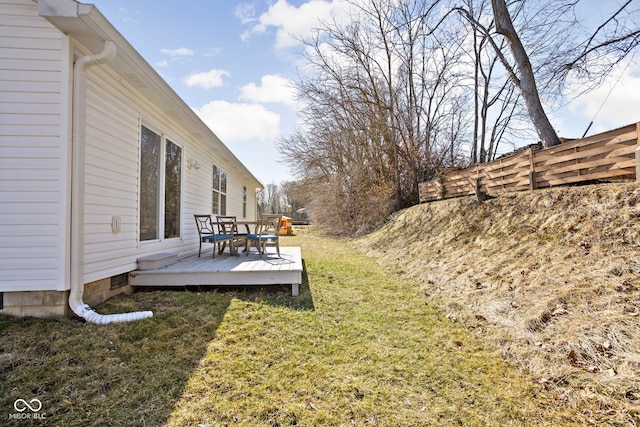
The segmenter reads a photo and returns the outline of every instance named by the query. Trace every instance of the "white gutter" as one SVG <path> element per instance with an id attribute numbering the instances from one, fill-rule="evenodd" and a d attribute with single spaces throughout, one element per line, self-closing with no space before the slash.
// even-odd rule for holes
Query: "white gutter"
<path id="1" fill-rule="evenodd" d="M 83 301 L 84 285 L 84 217 L 85 172 L 86 116 L 86 69 L 92 66 L 108 63 L 116 57 L 116 44 L 110 40 L 106 40 L 103 51 L 97 54 L 81 57 L 75 61 L 73 72 L 72 139 L 71 229 L 71 264 L 69 305 L 75 314 L 92 323 L 103 324 L 132 321 L 152 317 L 153 313 L 148 311 L 119 314 L 101 315 Z"/>

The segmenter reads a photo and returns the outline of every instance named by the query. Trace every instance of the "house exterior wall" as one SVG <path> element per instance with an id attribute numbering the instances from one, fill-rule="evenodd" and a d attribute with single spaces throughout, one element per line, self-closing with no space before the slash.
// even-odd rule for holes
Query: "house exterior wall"
<path id="1" fill-rule="evenodd" d="M 0 269 L 0 291 L 15 291 L 27 289 L 33 291 L 68 289 L 68 262 L 65 255 L 69 252 L 69 174 L 70 82 L 69 41 L 60 31 L 38 16 L 36 4 L 28 0 L 0 0 Z"/>
<path id="2" fill-rule="evenodd" d="M 243 218 L 242 187 L 247 186 L 247 219 L 255 219 L 257 182 L 213 135 L 202 131 L 201 124 L 161 109 L 106 64 L 87 68 L 86 95 L 84 217 L 84 284 L 88 296 L 106 295 L 96 283 L 136 269 L 136 260 L 142 256 L 162 252 L 172 252 L 182 256 L 198 252 L 198 239 L 193 214 L 212 213 L 212 168 L 214 164 L 228 173 L 227 214 Z M 0 0 L 0 289 L 5 303 L 0 312 L 34 315 L 34 301 L 44 301 L 57 308 L 44 310 L 44 315 L 66 312 L 68 308 L 46 292 L 55 291 L 67 298 L 70 285 L 71 171 L 73 58 L 93 53 L 72 37 L 66 35 L 38 14 L 37 3 L 30 0 Z M 182 149 L 181 232 L 178 238 L 145 242 L 139 240 L 140 140 L 141 124 L 167 137 Z M 120 219 L 120 229 L 111 229 L 114 216 Z M 26 312 L 20 308 L 27 299 L 29 308 Z"/>
<path id="3" fill-rule="evenodd" d="M 121 84 L 105 70 L 105 66 L 89 68 L 87 75 L 85 191 L 85 218 L 84 231 L 85 283 L 92 282 L 100 279 L 136 269 L 138 229 L 138 177 L 140 128 L 139 124 L 140 108 L 134 104 L 135 94 L 130 94 L 129 99 L 120 93 L 125 91 Z M 122 219 L 120 232 L 112 232 L 112 216 L 118 216 Z"/>
<path id="4" fill-rule="evenodd" d="M 171 116 L 158 109 L 135 90 L 105 66 L 89 68 L 87 79 L 86 166 L 85 201 L 85 283 L 136 269 L 136 260 L 143 256 L 160 252 L 172 252 L 182 256 L 197 252 L 198 236 L 193 215 L 212 213 L 212 174 L 214 164 L 226 171 L 228 176 L 227 203 L 227 214 L 242 218 L 242 197 L 243 185 L 248 187 L 247 218 L 255 219 L 255 188 L 234 170 L 233 166 L 220 155 L 211 144 L 193 137 L 187 128 L 173 120 Z M 181 237 L 147 242 L 139 242 L 139 198 L 140 128 L 142 124 L 157 133 L 163 135 L 182 148 L 182 202 Z M 121 218 L 121 230 L 115 233 L 111 227 L 114 215 Z M 188 168 L 188 161 L 197 161 L 197 167 Z"/>

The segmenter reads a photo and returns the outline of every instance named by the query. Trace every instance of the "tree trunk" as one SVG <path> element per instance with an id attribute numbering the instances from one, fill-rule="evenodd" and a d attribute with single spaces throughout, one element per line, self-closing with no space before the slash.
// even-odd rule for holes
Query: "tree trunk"
<path id="1" fill-rule="evenodd" d="M 508 40 L 520 77 L 518 78 L 512 74 L 512 78 L 519 89 L 525 101 L 527 110 L 539 137 L 546 148 L 560 143 L 559 139 L 544 110 L 541 103 L 532 68 L 529 58 L 513 25 L 505 0 L 492 0 L 493 13 L 497 32 L 502 35 Z"/>

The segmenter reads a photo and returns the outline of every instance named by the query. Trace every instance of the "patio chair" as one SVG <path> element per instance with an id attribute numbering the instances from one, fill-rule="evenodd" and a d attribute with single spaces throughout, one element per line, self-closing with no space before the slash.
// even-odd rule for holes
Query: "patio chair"
<path id="1" fill-rule="evenodd" d="M 263 215 L 261 220 L 259 222 L 255 233 L 248 233 L 246 236 L 247 240 L 246 247 L 246 254 L 248 255 L 251 241 L 255 244 L 261 259 L 267 246 L 275 246 L 279 258 L 281 259 L 279 247 L 279 232 L 282 219 L 282 215 L 273 215 Z"/>
<path id="2" fill-rule="evenodd" d="M 238 250 L 236 249 L 242 245 L 246 245 L 246 233 L 239 233 L 236 222 L 236 216 L 216 216 L 217 225 L 219 234 L 228 235 L 234 235 L 232 248 L 236 251 Z M 219 249 L 219 255 L 223 252 L 226 246 L 226 241 L 224 241 Z M 230 246 L 230 252 L 234 252 L 233 251 Z"/>
<path id="3" fill-rule="evenodd" d="M 212 258 L 215 258 L 216 246 L 217 244 L 219 252 L 221 254 L 220 247 L 222 242 L 230 241 L 230 250 L 232 254 L 234 249 L 233 243 L 234 239 L 233 234 L 216 233 L 212 222 L 211 215 L 200 215 L 194 214 L 195 219 L 199 236 L 199 252 L 198 256 L 200 257 L 202 248 L 202 243 L 213 243 L 213 253 Z"/>

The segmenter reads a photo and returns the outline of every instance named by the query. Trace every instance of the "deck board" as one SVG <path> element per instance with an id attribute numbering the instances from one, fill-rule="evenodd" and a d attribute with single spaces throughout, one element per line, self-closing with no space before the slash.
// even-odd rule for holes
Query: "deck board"
<path id="1" fill-rule="evenodd" d="M 278 258 L 272 248 L 261 258 L 254 252 L 247 255 L 230 256 L 226 254 L 219 255 L 212 259 L 210 251 L 203 253 L 201 257 L 195 255 L 180 259 L 174 264 L 154 270 L 136 271 L 130 273 L 131 286 L 150 287 L 158 287 L 169 286 L 174 287 L 195 285 L 210 286 L 250 286 L 273 285 L 292 285 L 292 295 L 296 296 L 302 280 L 302 273 L 303 267 L 300 247 L 282 247 L 280 250 L 282 258 Z"/>

